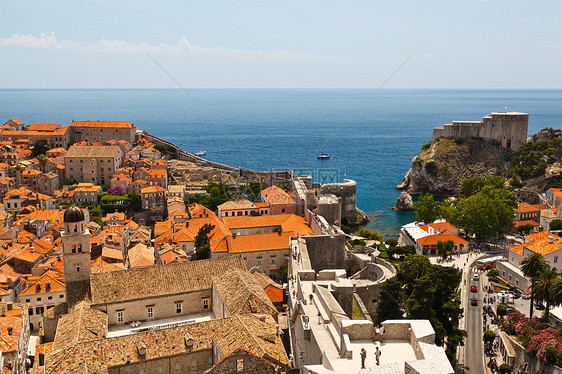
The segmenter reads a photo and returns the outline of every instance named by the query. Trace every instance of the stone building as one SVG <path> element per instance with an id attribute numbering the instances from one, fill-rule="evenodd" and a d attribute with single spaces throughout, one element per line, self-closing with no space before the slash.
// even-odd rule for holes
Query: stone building
<path id="1" fill-rule="evenodd" d="M 140 192 L 142 204 L 142 208 L 149 214 L 147 220 L 152 221 L 165 219 L 167 216 L 167 206 L 166 202 L 165 191 L 163 187 L 157 186 L 150 186 L 142 189 Z"/>
<path id="2" fill-rule="evenodd" d="M 22 374 L 27 372 L 26 368 L 28 348 L 30 335 L 28 311 L 24 304 L 4 303 L 0 303 L 0 323 L 1 355 L 3 362 L 2 372 L 7 373 Z"/>
<path id="3" fill-rule="evenodd" d="M 243 216 L 248 216 L 257 215 L 259 212 L 259 208 L 255 204 L 248 200 L 236 200 L 228 201 L 218 206 L 218 218 L 230 217 Z"/>
<path id="4" fill-rule="evenodd" d="M 123 154 L 119 146 L 100 146 L 78 145 L 72 145 L 64 157 L 66 178 L 73 178 L 80 182 L 90 182 L 95 184 L 110 185 L 111 180 L 115 172 L 121 165 L 123 161 Z"/>
<path id="5" fill-rule="evenodd" d="M 47 271 L 43 275 L 36 277 L 30 277 L 26 288 L 22 291 L 18 297 L 18 302 L 27 304 L 28 308 L 29 321 L 30 325 L 30 330 L 34 331 L 39 329 L 39 324 L 42 318 L 42 314 L 47 310 L 62 302 L 65 302 L 65 284 L 51 271 Z"/>
<path id="6" fill-rule="evenodd" d="M 462 138 L 467 137 L 479 137 L 488 140 L 495 140 L 501 143 L 504 148 L 511 149 L 517 149 L 519 146 L 527 141 L 528 119 L 529 115 L 525 113 L 513 112 L 494 112 L 489 115 L 485 116 L 482 121 L 454 121 L 450 124 L 446 124 L 433 130 L 433 140 L 442 137 Z"/>
<path id="7" fill-rule="evenodd" d="M 86 141 L 91 143 L 96 142 L 103 142 L 115 140 L 124 140 L 134 145 L 137 127 L 130 123 L 121 121 L 73 121 L 70 126 L 73 141 L 75 142 Z"/>
<path id="8" fill-rule="evenodd" d="M 261 198 L 263 202 L 267 202 L 269 205 L 269 214 L 273 215 L 280 214 L 296 214 L 296 204 L 293 198 L 285 191 L 279 187 L 274 185 L 267 188 L 261 191 Z"/>
<path id="9" fill-rule="evenodd" d="M 91 292 L 92 308 L 107 312 L 108 326 L 125 325 L 133 321 L 148 321 L 172 318 L 183 318 L 190 321 L 192 315 L 204 313 L 212 314 L 212 299 L 211 290 L 213 277 L 231 270 L 239 269 L 244 270 L 244 265 L 240 256 L 217 259 L 195 261 L 137 268 L 120 271 L 96 273 L 91 275 Z"/>
<path id="10" fill-rule="evenodd" d="M 37 186 L 37 191 L 43 194 L 49 195 L 53 195 L 55 190 L 59 188 L 59 175 L 54 172 L 49 172 L 40 175 L 38 179 Z"/>
<path id="11" fill-rule="evenodd" d="M 55 124 L 34 124 L 27 130 L 3 130 L 0 134 L 0 140 L 4 140 L 13 141 L 21 139 L 29 139 L 33 145 L 37 140 L 46 140 L 49 148 L 53 148 L 62 147 L 67 148 L 71 140 L 71 132 L 69 131 L 70 127 L 68 125 L 62 126 Z"/>

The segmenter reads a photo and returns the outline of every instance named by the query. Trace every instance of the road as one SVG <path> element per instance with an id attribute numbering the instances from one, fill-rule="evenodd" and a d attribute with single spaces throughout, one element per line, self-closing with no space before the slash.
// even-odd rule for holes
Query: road
<path id="1" fill-rule="evenodd" d="M 467 374 L 480 374 L 485 372 L 483 357 L 483 343 L 482 339 L 483 329 L 482 313 L 483 299 L 484 294 L 481 289 L 482 281 L 472 281 L 473 271 L 468 274 L 468 280 L 466 286 L 466 297 L 463 301 L 465 310 L 466 324 L 465 328 L 468 334 L 465 340 L 465 346 L 461 352 L 464 352 L 464 358 L 462 366 L 459 366 L 457 372 Z M 478 299 L 478 306 L 474 306 L 470 305 L 470 299 L 475 297 Z M 470 292 L 470 285 L 476 285 L 478 289 L 478 293 Z"/>

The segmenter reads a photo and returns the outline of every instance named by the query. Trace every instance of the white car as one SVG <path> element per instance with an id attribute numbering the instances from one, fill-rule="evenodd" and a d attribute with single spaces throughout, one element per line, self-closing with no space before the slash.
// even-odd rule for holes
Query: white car
<path id="1" fill-rule="evenodd" d="M 480 280 L 479 279 L 479 275 L 478 274 L 474 274 L 473 276 L 473 280 L 476 281 Z"/>
<path id="2" fill-rule="evenodd" d="M 531 298 L 531 296 L 529 292 L 524 292 L 522 295 L 522 299 L 523 299 L 527 300 Z"/>

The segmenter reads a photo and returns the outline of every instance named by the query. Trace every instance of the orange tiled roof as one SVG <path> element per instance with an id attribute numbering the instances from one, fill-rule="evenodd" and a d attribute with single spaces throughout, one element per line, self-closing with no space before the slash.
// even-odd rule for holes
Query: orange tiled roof
<path id="1" fill-rule="evenodd" d="M 123 128 L 132 128 L 135 126 L 130 123 L 122 121 L 73 121 L 70 126 L 75 127 L 102 127 Z"/>
<path id="2" fill-rule="evenodd" d="M 523 202 L 521 203 L 519 203 L 517 208 L 516 208 L 513 210 L 517 213 L 526 213 L 539 211 L 544 208 L 542 208 L 535 205 Z"/>
<path id="3" fill-rule="evenodd" d="M 28 129 L 28 131 L 45 131 L 52 132 L 57 129 L 60 125 L 58 124 L 31 124 Z"/>
<path id="4" fill-rule="evenodd" d="M 31 295 L 41 293 L 52 292 L 65 291 L 65 284 L 57 279 L 53 277 L 47 272 L 40 277 L 36 281 L 28 283 L 28 287 L 23 291 L 22 290 L 21 295 Z M 38 289 L 38 285 L 40 286 Z"/>
<path id="5" fill-rule="evenodd" d="M 248 228 L 267 227 L 273 227 L 280 226 L 284 232 L 291 231 L 295 234 L 304 235 L 312 235 L 312 230 L 306 224 L 304 218 L 293 214 L 281 214 L 283 215 L 259 216 L 227 217 L 220 219 L 226 226 L 229 230 Z"/>
<path id="6" fill-rule="evenodd" d="M 440 230 L 457 229 L 457 227 L 448 222 L 436 222 L 438 223 L 434 223 L 427 225 L 429 226 L 436 230 Z"/>
<path id="7" fill-rule="evenodd" d="M 422 245 L 437 245 L 437 242 L 440 241 L 444 242 L 450 240 L 451 240 L 456 244 L 468 244 L 468 242 L 460 237 L 447 231 L 445 231 L 438 235 L 429 235 L 421 238 L 416 241 Z"/>
<path id="8" fill-rule="evenodd" d="M 141 191 L 142 194 L 146 193 L 150 193 L 163 192 L 165 191 L 162 187 L 158 186 L 154 185 L 156 186 L 151 186 L 143 188 Z"/>
<path id="9" fill-rule="evenodd" d="M 25 124 L 22 121 L 16 118 L 11 119 L 9 120 L 17 124 L 21 125 Z"/>
<path id="10" fill-rule="evenodd" d="M 150 169 L 149 172 L 150 176 L 153 177 L 165 177 L 167 176 L 167 172 L 166 169 Z"/>
<path id="11" fill-rule="evenodd" d="M 547 231 L 544 231 L 532 234 L 531 234 L 526 237 L 531 242 L 524 243 L 523 246 L 532 252 L 537 253 L 543 256 L 556 252 L 562 249 L 562 237 L 558 236 Z M 550 236 L 552 239 L 550 243 L 549 240 Z"/>
<path id="12" fill-rule="evenodd" d="M 266 200 L 272 205 L 281 204 L 294 204 L 294 201 L 289 194 L 279 187 L 274 185 L 261 191 Z"/>
<path id="13" fill-rule="evenodd" d="M 516 228 L 520 226 L 527 225 L 525 224 L 530 224 L 534 226 L 538 226 L 539 224 L 533 220 L 526 220 L 522 221 L 514 222 L 514 225 L 512 225 Z"/>
<path id="14" fill-rule="evenodd" d="M 269 203 L 265 202 L 258 202 L 254 203 L 255 206 L 259 208 L 268 208 L 270 206 Z"/>
<path id="15" fill-rule="evenodd" d="M 557 197 L 562 197 L 562 189 L 560 188 L 550 188 L 550 189 L 554 194 Z"/>
<path id="16" fill-rule="evenodd" d="M 294 237 L 294 233 L 290 232 L 286 232 L 280 233 L 274 232 L 272 233 L 268 233 L 232 236 L 227 238 L 228 242 L 228 247 L 231 253 L 241 253 L 259 251 L 277 250 L 284 249 L 288 249 L 290 245 L 290 237 Z"/>

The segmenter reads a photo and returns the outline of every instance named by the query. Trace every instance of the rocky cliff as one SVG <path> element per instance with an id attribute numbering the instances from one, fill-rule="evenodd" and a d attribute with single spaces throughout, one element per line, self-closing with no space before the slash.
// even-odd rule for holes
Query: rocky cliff
<path id="1" fill-rule="evenodd" d="M 454 139 L 440 138 L 423 146 L 421 154 L 412 160 L 411 168 L 407 173 L 402 182 L 397 188 L 412 194 L 420 194 L 429 193 L 435 195 L 448 196 L 458 194 L 463 180 L 478 176 L 504 175 L 510 169 L 510 151 L 502 148 L 498 142 L 484 140 L 480 138 L 460 138 Z"/>

